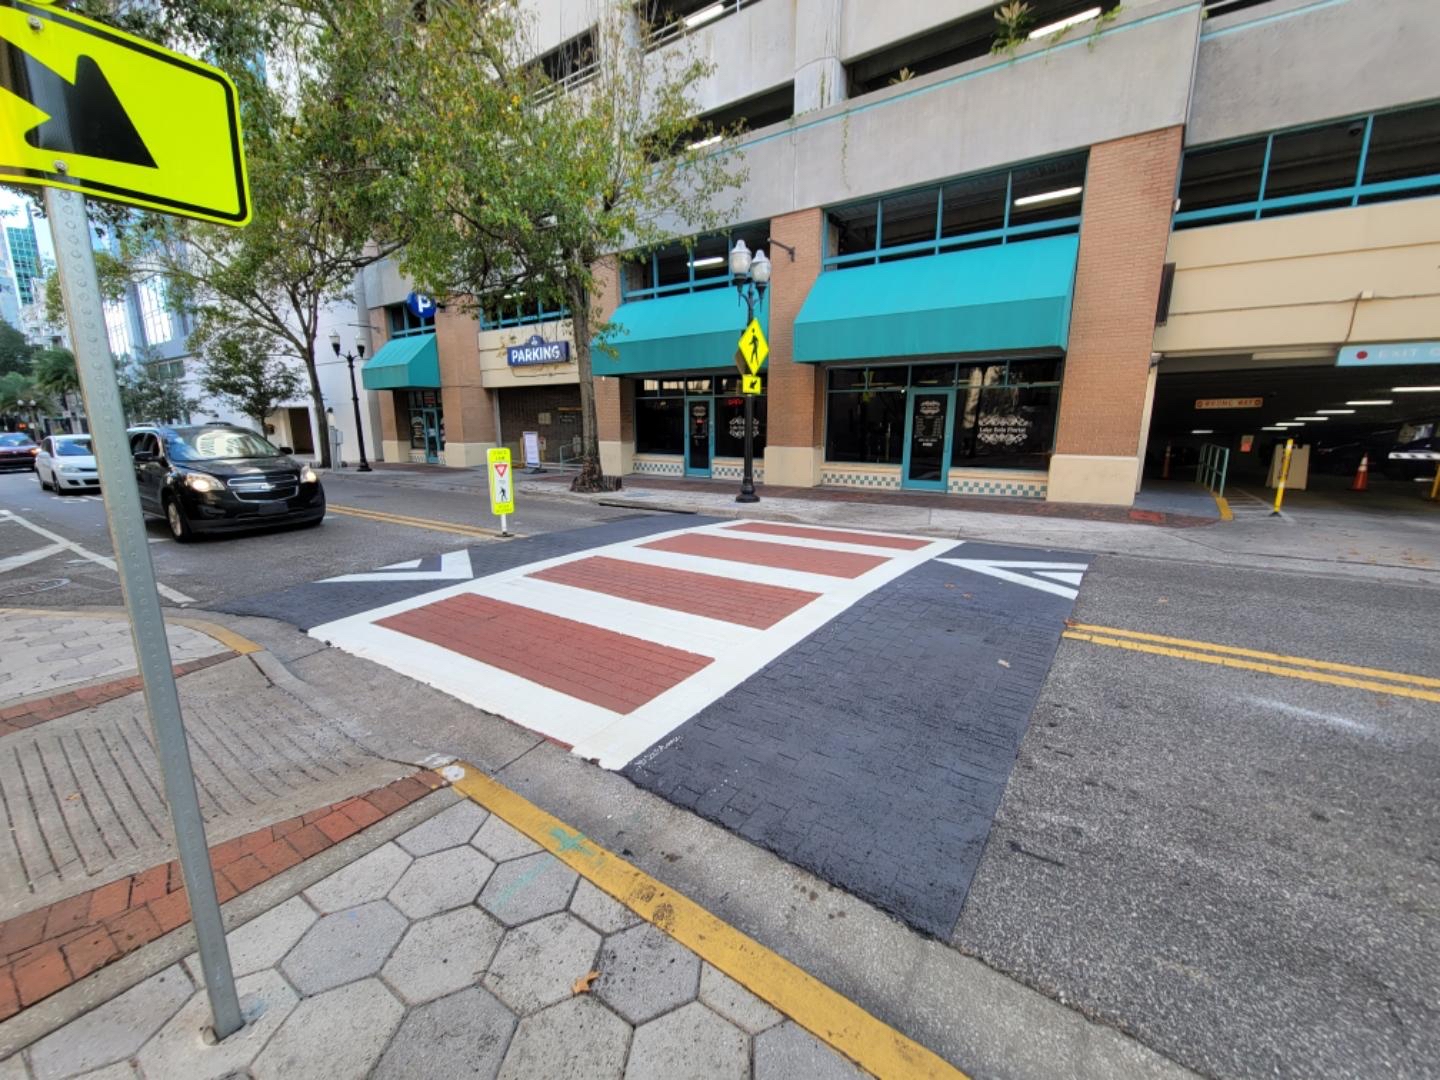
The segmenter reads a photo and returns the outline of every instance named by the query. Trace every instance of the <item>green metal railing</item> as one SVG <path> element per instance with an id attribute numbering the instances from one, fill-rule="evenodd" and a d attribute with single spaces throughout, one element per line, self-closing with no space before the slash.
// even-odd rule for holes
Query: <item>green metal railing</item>
<path id="1" fill-rule="evenodd" d="M 1197 467 L 1196 482 L 1205 487 L 1217 496 L 1223 497 L 1224 493 L 1230 453 L 1229 447 L 1206 443 L 1202 445 L 1199 463 Z"/>

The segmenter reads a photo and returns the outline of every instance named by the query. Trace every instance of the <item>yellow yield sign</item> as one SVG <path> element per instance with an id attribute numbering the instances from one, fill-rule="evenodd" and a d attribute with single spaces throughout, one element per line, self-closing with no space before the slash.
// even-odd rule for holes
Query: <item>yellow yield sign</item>
<path id="1" fill-rule="evenodd" d="M 752 319 L 742 334 L 739 343 L 740 354 L 752 376 L 758 375 L 769 353 L 768 345 L 758 320 Z"/>
<path id="2" fill-rule="evenodd" d="M 46 4 L 15 0 L 0 0 L 0 181 L 65 188 L 100 198 L 230 225 L 244 225 L 250 218 L 236 90 L 229 78 L 218 69 L 107 26 Z"/>

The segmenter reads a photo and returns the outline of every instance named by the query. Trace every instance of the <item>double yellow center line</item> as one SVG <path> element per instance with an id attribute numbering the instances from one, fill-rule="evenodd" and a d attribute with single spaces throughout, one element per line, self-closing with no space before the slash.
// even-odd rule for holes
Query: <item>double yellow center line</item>
<path id="1" fill-rule="evenodd" d="M 1440 679 L 1354 665 L 1095 625 L 1072 623 L 1063 634 L 1065 638 L 1104 646 L 1327 684 L 1371 691 L 1396 696 L 1440 702 Z"/>
<path id="2" fill-rule="evenodd" d="M 499 530 L 481 527 L 344 506 L 331 503 L 328 507 L 328 512 L 389 524 L 449 533 L 464 536 L 488 539 L 494 539 L 500 536 Z"/>

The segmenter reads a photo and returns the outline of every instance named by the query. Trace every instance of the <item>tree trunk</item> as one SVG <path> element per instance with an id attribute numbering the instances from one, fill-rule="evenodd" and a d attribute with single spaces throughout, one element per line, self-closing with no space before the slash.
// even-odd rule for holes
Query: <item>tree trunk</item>
<path id="1" fill-rule="evenodd" d="M 573 277 L 567 281 L 567 299 L 571 316 L 581 404 L 582 434 L 581 471 L 572 482 L 571 489 L 578 492 L 616 491 L 620 486 L 619 478 L 605 478 L 600 459 L 593 369 L 591 363 L 589 293 L 583 281 Z"/>
<path id="2" fill-rule="evenodd" d="M 304 359 L 309 381 L 311 401 L 316 416 L 325 417 L 325 406 L 318 379 L 317 363 L 314 354 L 314 342 L 312 337 L 308 344 Z M 321 440 L 316 450 L 320 467 L 326 469 L 332 468 L 330 441 L 328 437 Z"/>

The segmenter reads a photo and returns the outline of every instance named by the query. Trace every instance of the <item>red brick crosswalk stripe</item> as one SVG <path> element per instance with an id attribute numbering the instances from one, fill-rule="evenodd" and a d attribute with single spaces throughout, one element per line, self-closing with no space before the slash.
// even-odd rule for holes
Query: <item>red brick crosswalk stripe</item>
<path id="1" fill-rule="evenodd" d="M 881 535 L 834 529 L 784 525 L 761 522 L 748 522 L 729 526 L 726 531 L 757 533 L 807 539 L 827 540 L 883 548 L 914 551 L 926 547 L 931 541 L 923 539 Z"/>
<path id="2" fill-rule="evenodd" d="M 535 571 L 529 577 L 759 629 L 769 628 L 818 597 L 817 593 L 732 579 L 714 575 L 651 566 L 602 556 L 592 556 Z"/>
<path id="3" fill-rule="evenodd" d="M 667 537 L 641 545 L 643 548 L 798 571 L 827 576 L 853 579 L 889 561 L 889 557 L 826 550 L 744 539 L 689 533 Z"/>
<path id="4" fill-rule="evenodd" d="M 461 594 L 380 620 L 375 624 L 435 644 L 570 696 L 626 715 L 712 663 L 713 659 L 550 614 L 472 594 Z"/>

